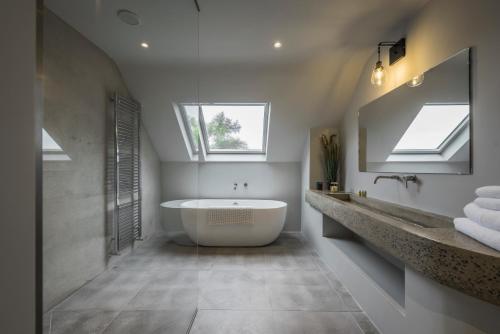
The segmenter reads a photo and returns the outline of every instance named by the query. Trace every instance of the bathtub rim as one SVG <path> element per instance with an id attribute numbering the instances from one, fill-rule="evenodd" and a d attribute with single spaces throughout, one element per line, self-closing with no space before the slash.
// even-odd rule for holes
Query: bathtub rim
<path id="1" fill-rule="evenodd" d="M 276 209 L 287 208 L 288 204 L 283 201 L 263 199 L 254 199 L 220 198 L 208 199 L 203 198 L 203 199 L 194 199 L 184 201 L 179 204 L 179 208 L 184 209 L 202 209 L 206 210 L 211 209 L 240 209 L 263 210 L 271 210 Z M 216 205 L 210 206 L 206 205 L 201 207 L 198 203 L 193 205 L 188 205 L 194 202 L 199 202 L 201 201 L 216 201 L 239 202 L 253 202 L 262 203 L 266 202 L 275 205 L 269 206 L 260 206 L 244 205 L 247 203 L 242 203 L 242 205 L 236 206 L 232 206 L 231 204 L 218 206 Z"/>

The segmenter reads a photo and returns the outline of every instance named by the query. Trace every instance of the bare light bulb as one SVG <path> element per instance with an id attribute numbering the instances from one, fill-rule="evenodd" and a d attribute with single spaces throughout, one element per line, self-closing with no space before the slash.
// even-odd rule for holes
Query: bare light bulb
<path id="1" fill-rule="evenodd" d="M 273 45 L 275 49 L 278 49 L 282 47 L 282 43 L 279 41 L 275 41 Z"/>
<path id="2" fill-rule="evenodd" d="M 149 44 L 145 42 L 142 42 L 141 45 L 141 47 L 145 48 L 149 48 Z"/>
<path id="3" fill-rule="evenodd" d="M 372 84 L 377 86 L 381 86 L 384 84 L 386 75 L 385 70 L 383 66 L 381 61 L 377 61 L 377 62 L 373 70 L 371 78 L 371 82 Z"/>
<path id="4" fill-rule="evenodd" d="M 424 74 L 420 74 L 420 75 L 415 76 L 410 79 L 407 83 L 408 86 L 411 87 L 415 87 L 419 86 L 423 83 L 424 79 Z"/>

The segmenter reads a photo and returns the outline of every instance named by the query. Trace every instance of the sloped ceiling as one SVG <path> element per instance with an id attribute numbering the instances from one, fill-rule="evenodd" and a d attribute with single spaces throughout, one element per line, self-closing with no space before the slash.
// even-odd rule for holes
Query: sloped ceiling
<path id="1" fill-rule="evenodd" d="M 377 43 L 416 12 L 428 0 L 245 0 L 199 0 L 201 12 L 197 12 L 192 0 L 46 0 L 46 6 L 102 49 L 116 61 L 132 94 L 143 106 L 143 122 L 162 161 L 187 161 L 189 157 L 171 103 L 188 102 L 271 102 L 272 107 L 270 123 L 268 160 L 273 161 L 299 161 L 307 131 L 310 127 L 332 125 L 338 122 L 350 101 L 360 73 L 367 59 L 374 51 Z M 126 25 L 116 17 L 116 11 L 124 8 L 136 12 L 141 17 L 142 25 L 134 27 Z M 281 40 L 284 46 L 276 51 L 272 46 L 274 40 Z M 148 41 L 150 49 L 140 48 L 141 41 Z"/>

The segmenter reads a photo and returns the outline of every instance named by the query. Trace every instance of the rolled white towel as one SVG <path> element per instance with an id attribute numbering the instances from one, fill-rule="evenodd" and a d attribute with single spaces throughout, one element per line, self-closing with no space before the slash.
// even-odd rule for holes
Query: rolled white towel
<path id="1" fill-rule="evenodd" d="M 454 221 L 455 228 L 459 231 L 484 244 L 499 251 L 500 251 L 500 232 L 491 230 L 475 223 L 469 219 L 465 218 L 455 218 Z"/>
<path id="2" fill-rule="evenodd" d="M 487 198 L 479 197 L 474 200 L 474 203 L 478 206 L 484 209 L 488 209 L 493 210 L 500 211 L 500 199 L 494 198 Z"/>
<path id="3" fill-rule="evenodd" d="M 475 192 L 478 197 L 493 198 L 499 198 L 500 200 L 500 186 L 486 186 L 478 188 L 477 188 Z"/>
<path id="4" fill-rule="evenodd" d="M 479 207 L 476 203 L 468 203 L 464 208 L 464 212 L 467 217 L 473 221 L 484 227 L 495 230 L 500 232 L 500 212 Z"/>

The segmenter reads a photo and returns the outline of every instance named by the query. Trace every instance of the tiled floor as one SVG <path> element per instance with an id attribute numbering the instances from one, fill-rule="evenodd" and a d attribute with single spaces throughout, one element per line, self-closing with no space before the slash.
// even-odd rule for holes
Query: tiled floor
<path id="1" fill-rule="evenodd" d="M 200 248 L 180 246 L 160 238 L 144 243 L 121 261 L 112 269 L 101 274 L 44 316 L 45 333 L 56 334 L 100 333 L 141 334 L 157 333 L 180 334 L 190 333 L 205 334 L 245 333 L 250 334 L 293 334 L 297 333 L 320 334 L 326 333 L 373 334 L 377 332 L 348 292 L 317 256 L 294 235 L 284 234 L 271 246 L 255 248 Z"/>

